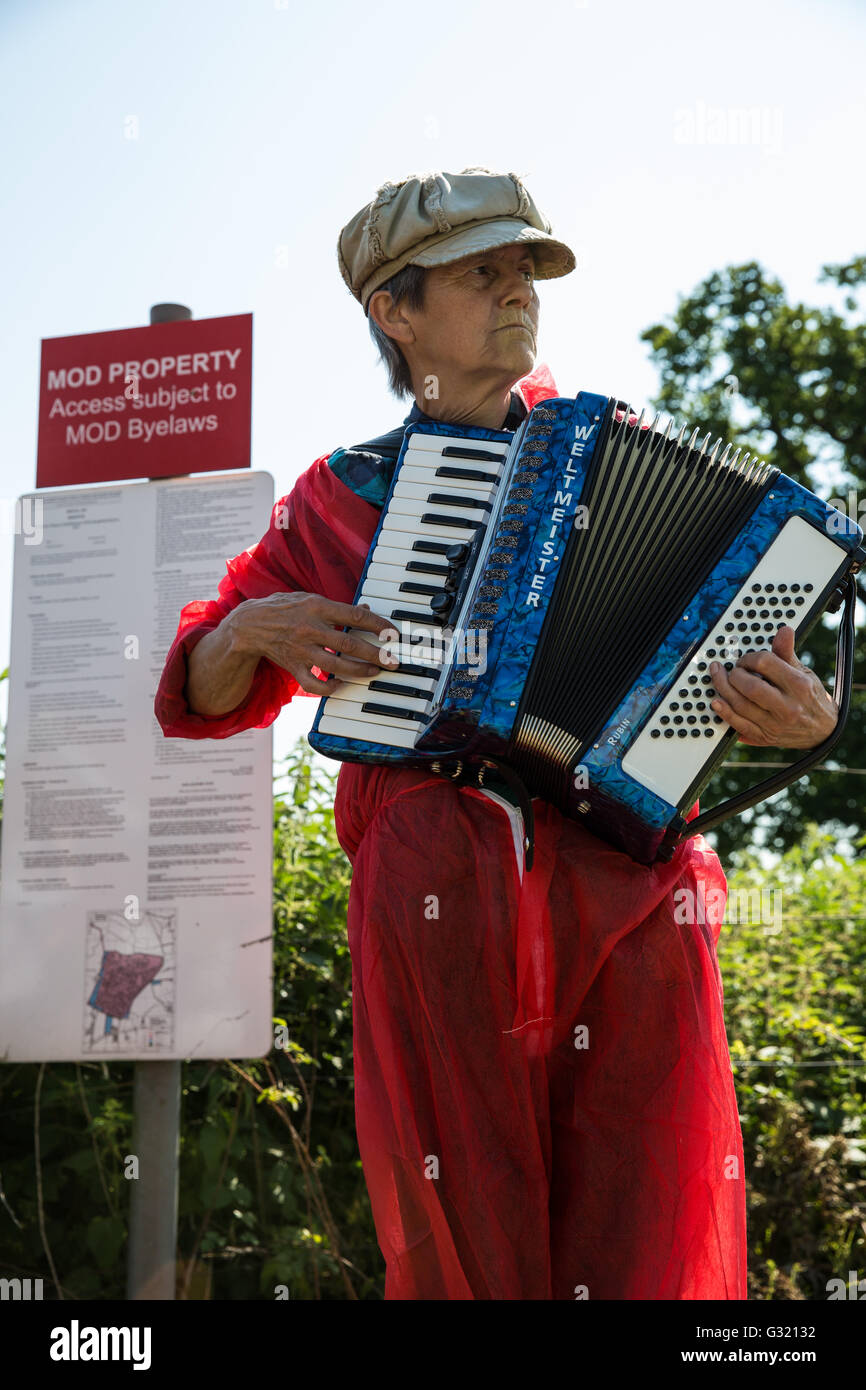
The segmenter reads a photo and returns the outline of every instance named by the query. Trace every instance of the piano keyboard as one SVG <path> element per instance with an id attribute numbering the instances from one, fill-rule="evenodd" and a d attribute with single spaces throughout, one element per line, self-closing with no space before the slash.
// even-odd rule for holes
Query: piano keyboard
<path id="1" fill-rule="evenodd" d="M 434 610 L 449 595 L 444 585 L 449 573 L 448 551 L 472 542 L 480 528 L 486 528 L 494 504 L 511 441 L 412 432 L 403 451 L 355 603 L 367 603 L 375 614 L 390 619 L 400 636 L 400 665 L 356 682 L 345 682 L 325 701 L 318 727 L 321 733 L 376 742 L 396 748 L 412 748 L 430 721 L 436 688 L 449 653 L 442 631 L 448 620 Z M 364 640 L 381 647 L 386 639 L 362 631 Z"/>

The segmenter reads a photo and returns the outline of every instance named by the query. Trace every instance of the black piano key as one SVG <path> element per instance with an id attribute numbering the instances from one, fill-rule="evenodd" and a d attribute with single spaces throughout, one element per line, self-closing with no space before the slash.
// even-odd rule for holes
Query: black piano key
<path id="1" fill-rule="evenodd" d="M 374 702 L 364 702 L 361 707 L 361 711 L 386 716 L 393 719 L 408 720 L 427 724 L 429 717 L 426 713 L 402 709 Z"/>
<path id="2" fill-rule="evenodd" d="M 397 675 L 418 676 L 437 680 L 442 673 L 442 668 L 411 663 L 400 663 L 397 667 L 391 668 L 392 672 Z"/>
<path id="3" fill-rule="evenodd" d="M 419 625 L 432 626 L 445 626 L 445 620 L 434 613 L 425 613 L 418 610 L 398 610 L 392 610 L 390 616 L 393 621 L 404 621 Z"/>
<path id="4" fill-rule="evenodd" d="M 418 539 L 413 544 L 411 548 L 413 552 L 427 553 L 441 555 L 445 556 L 450 548 L 456 543 L 453 541 L 436 541 L 425 539 Z"/>
<path id="5" fill-rule="evenodd" d="M 504 458 L 503 454 L 481 448 L 472 448 L 462 445 L 445 446 L 441 452 L 441 457 L 457 458 L 496 463 L 501 465 Z"/>
<path id="6" fill-rule="evenodd" d="M 440 566 L 428 561 L 409 561 L 405 566 L 405 571 L 414 573 L 419 572 L 446 577 L 450 572 L 448 566 Z"/>
<path id="7" fill-rule="evenodd" d="M 435 595 L 443 592 L 443 586 L 430 583 L 419 583 L 407 581 L 399 584 L 399 592 L 412 593 L 423 595 Z"/>
<path id="8" fill-rule="evenodd" d="M 423 524 L 448 526 L 460 529 L 477 529 L 481 523 L 470 519 L 459 518 L 433 513 L 422 513 L 420 520 Z"/>
<path id="9" fill-rule="evenodd" d="M 407 685 L 381 680 L 372 680 L 367 687 L 372 691 L 429 701 L 432 699 L 432 692 Z"/>
<path id="10" fill-rule="evenodd" d="M 494 484 L 499 483 L 499 476 L 477 470 L 443 466 L 435 469 L 434 477 L 452 478 L 485 483 Z"/>
<path id="11" fill-rule="evenodd" d="M 484 510 L 488 512 L 492 511 L 492 506 L 490 502 L 472 497 L 468 497 L 445 493 L 430 493 L 427 498 L 427 502 L 443 505 L 451 505 Z"/>

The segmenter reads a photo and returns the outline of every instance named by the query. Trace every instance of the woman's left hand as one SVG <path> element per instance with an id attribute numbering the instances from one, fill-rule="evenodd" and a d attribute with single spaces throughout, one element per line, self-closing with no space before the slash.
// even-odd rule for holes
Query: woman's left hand
<path id="1" fill-rule="evenodd" d="M 726 671 L 721 662 L 711 662 L 710 671 L 718 698 L 712 699 L 711 708 L 730 724 L 747 745 L 809 750 L 822 742 L 834 731 L 838 718 L 838 708 L 813 671 L 801 663 L 794 652 L 794 629 L 783 625 L 774 638 L 771 650 L 745 653 L 732 670 Z"/>

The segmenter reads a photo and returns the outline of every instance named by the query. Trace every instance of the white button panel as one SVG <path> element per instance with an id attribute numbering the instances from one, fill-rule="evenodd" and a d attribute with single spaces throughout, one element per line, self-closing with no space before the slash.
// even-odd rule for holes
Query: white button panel
<path id="1" fill-rule="evenodd" d="M 793 517 L 783 528 L 680 675 L 622 760 L 623 771 L 673 806 L 678 806 L 730 727 L 709 706 L 716 693 L 709 672 L 710 662 L 720 660 L 729 671 L 746 652 L 768 649 L 780 625 L 787 624 L 799 631 L 805 616 L 838 569 L 844 554 L 836 542 L 799 517 Z"/>

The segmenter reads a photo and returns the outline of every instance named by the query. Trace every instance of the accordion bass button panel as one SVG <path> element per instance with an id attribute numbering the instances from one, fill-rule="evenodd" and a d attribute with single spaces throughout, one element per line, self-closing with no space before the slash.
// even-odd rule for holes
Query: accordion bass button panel
<path id="1" fill-rule="evenodd" d="M 699 649 L 684 666 L 623 758 L 622 771 L 673 806 L 677 806 L 696 781 L 730 727 L 709 706 L 714 694 L 709 664 L 717 660 L 730 670 L 746 652 L 769 649 L 779 627 L 786 623 L 798 633 L 840 565 L 840 547 L 799 516 L 787 521 L 723 614 L 713 624 Z"/>

